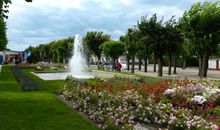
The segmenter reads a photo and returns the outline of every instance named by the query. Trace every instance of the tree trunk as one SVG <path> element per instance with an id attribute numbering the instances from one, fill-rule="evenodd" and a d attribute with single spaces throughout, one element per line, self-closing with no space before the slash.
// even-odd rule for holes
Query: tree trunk
<path id="1" fill-rule="evenodd" d="M 132 56 L 132 66 L 131 73 L 134 73 L 134 68 L 135 70 L 134 66 L 135 62 L 135 56 L 136 55 Z"/>
<path id="2" fill-rule="evenodd" d="M 101 57 L 98 57 L 98 69 L 101 69 L 100 65 Z"/>
<path id="3" fill-rule="evenodd" d="M 90 57 L 87 55 L 86 61 L 87 60 L 88 67 L 90 67 Z"/>
<path id="4" fill-rule="evenodd" d="M 182 69 L 186 69 L 186 58 L 183 59 L 183 64 Z"/>
<path id="5" fill-rule="evenodd" d="M 171 75 L 171 70 L 172 60 L 172 56 L 169 56 L 168 71 L 168 75 Z"/>
<path id="6" fill-rule="evenodd" d="M 147 58 L 145 58 L 144 61 L 145 65 L 144 63 L 144 72 L 147 72 Z"/>
<path id="7" fill-rule="evenodd" d="M 156 55 L 154 53 L 154 58 L 153 65 L 154 63 L 153 71 L 156 72 Z"/>
<path id="8" fill-rule="evenodd" d="M 205 78 L 207 77 L 208 65 L 209 55 L 209 51 L 205 51 L 203 55 L 203 59 L 202 68 L 202 77 Z"/>
<path id="9" fill-rule="evenodd" d="M 131 70 L 130 69 L 130 58 L 127 58 L 127 71 Z"/>
<path id="10" fill-rule="evenodd" d="M 60 56 L 58 51 L 57 53 L 57 63 L 61 62 L 60 61 Z"/>
<path id="11" fill-rule="evenodd" d="M 55 60 L 55 55 L 56 54 L 52 53 L 52 60 L 53 64 Z"/>
<path id="12" fill-rule="evenodd" d="M 202 70 L 203 58 L 201 54 L 200 53 L 199 60 L 199 71 L 198 75 L 201 79 L 202 77 Z"/>
<path id="13" fill-rule="evenodd" d="M 163 71 L 163 58 L 164 57 L 160 56 L 158 58 L 158 76 L 162 77 Z"/>
<path id="14" fill-rule="evenodd" d="M 176 74 L 177 74 L 176 67 L 176 57 L 174 57 L 173 60 L 173 68 L 174 66 L 173 73 Z"/>
<path id="15" fill-rule="evenodd" d="M 139 59 L 139 65 L 138 70 L 141 70 L 141 66 L 142 64 L 141 63 L 141 59 Z"/>
<path id="16" fill-rule="evenodd" d="M 116 70 L 115 65 L 115 59 L 112 59 L 112 71 Z"/>

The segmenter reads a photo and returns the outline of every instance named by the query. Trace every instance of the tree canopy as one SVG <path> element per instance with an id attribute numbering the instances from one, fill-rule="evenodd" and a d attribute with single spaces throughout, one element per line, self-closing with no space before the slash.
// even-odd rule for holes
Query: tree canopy
<path id="1" fill-rule="evenodd" d="M 125 48 L 124 44 L 120 43 L 122 42 L 116 41 L 106 41 L 108 42 L 104 42 L 102 46 L 103 51 L 106 56 L 109 57 L 110 57 L 115 60 L 119 58 L 119 56 L 123 55 L 125 50 Z"/>
<path id="2" fill-rule="evenodd" d="M 183 26 L 184 32 L 186 37 L 190 39 L 190 41 L 194 44 L 197 49 L 197 53 L 200 59 L 200 77 L 206 77 L 207 75 L 208 63 L 209 57 L 214 49 L 216 48 L 219 43 L 220 39 L 220 5 L 219 7 L 220 2 L 219 1 L 215 2 L 211 2 L 205 1 L 207 2 L 201 3 L 199 2 L 193 5 L 190 10 L 185 12 L 182 19 L 181 20 Z"/>

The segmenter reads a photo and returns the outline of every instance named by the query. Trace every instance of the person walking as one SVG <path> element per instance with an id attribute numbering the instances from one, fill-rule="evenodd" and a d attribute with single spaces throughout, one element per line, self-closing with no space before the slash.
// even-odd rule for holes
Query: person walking
<path id="1" fill-rule="evenodd" d="M 120 62 L 117 62 L 117 67 L 119 72 L 121 72 L 121 70 L 122 66 Z"/>

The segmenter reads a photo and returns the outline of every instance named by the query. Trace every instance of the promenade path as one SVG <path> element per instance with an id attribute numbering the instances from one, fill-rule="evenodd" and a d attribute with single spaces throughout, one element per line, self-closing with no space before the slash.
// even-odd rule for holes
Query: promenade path
<path id="1" fill-rule="evenodd" d="M 186 78 L 191 79 L 201 79 L 198 76 L 198 67 L 189 67 L 185 69 L 179 68 L 177 68 L 177 74 L 173 74 L 173 67 L 172 70 L 172 74 L 170 75 L 168 75 L 168 67 L 166 66 L 164 67 L 163 68 L 163 77 L 161 78 L 172 79 L 182 79 Z M 138 65 L 135 66 L 135 74 L 146 76 L 154 77 L 158 77 L 157 74 L 157 72 L 153 72 L 153 66 L 154 65 L 150 64 L 148 66 L 148 71 L 146 74 L 144 71 L 144 67 L 143 65 L 141 70 L 138 70 Z M 206 79 L 219 80 L 220 80 L 220 71 L 218 70 L 208 70 L 208 75 Z M 93 69 L 97 69 L 97 65 L 91 65 L 90 67 Z M 122 72 L 126 72 L 130 73 L 130 71 L 124 70 L 122 70 Z"/>

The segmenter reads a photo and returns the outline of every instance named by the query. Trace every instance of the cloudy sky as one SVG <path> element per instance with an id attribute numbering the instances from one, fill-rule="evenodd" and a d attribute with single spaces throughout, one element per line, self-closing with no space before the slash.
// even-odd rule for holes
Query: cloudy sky
<path id="1" fill-rule="evenodd" d="M 35 0 L 31 3 L 26 3 L 25 0 L 12 0 L 12 4 L 9 9 L 9 18 L 7 21 L 7 33 L 9 42 L 7 48 L 14 50 L 23 50 L 29 46 L 37 46 L 38 44 L 47 43 L 51 41 L 61 39 L 78 34 L 85 36 L 87 31 L 102 31 L 105 33 L 110 34 L 112 39 L 118 39 L 121 35 L 125 34 L 126 30 L 136 24 L 140 17 L 146 15 L 150 16 L 154 13 L 157 13 L 159 17 L 164 16 L 165 21 L 173 15 L 180 17 L 184 11 L 190 9 L 191 5 L 196 2 L 205 0 Z"/>

